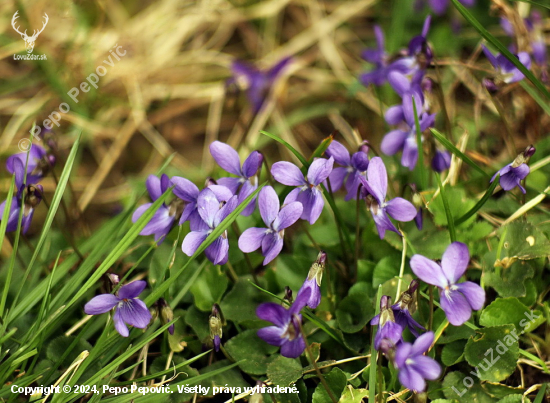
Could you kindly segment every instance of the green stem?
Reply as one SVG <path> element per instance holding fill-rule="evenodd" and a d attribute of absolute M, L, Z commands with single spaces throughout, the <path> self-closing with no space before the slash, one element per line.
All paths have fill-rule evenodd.
<path fill-rule="evenodd" d="M 436 176 L 438 183 L 439 187 L 441 196 L 445 210 L 451 242 L 455 242 L 456 238 L 455 225 L 446 195 L 443 184 L 442 184 L 440 176 L 436 172 Z"/>

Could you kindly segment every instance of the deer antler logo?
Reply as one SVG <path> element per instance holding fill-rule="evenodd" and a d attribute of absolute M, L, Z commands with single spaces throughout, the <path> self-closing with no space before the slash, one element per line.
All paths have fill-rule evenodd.
<path fill-rule="evenodd" d="M 43 27 L 37 32 L 35 29 L 32 36 L 28 36 L 26 33 L 26 29 L 23 34 L 19 29 L 20 28 L 15 26 L 18 17 L 18 12 L 17 10 L 12 19 L 12 25 L 15 31 L 19 33 L 26 43 L 26 49 L 28 53 L 32 53 L 37 38 L 44 29 L 48 23 L 49 19 L 48 15 L 45 12 Z"/>

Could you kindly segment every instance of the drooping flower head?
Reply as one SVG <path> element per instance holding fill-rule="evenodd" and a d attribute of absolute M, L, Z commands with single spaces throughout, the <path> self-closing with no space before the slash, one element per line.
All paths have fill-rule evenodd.
<path fill-rule="evenodd" d="M 424 355 L 429 349 L 434 340 L 434 333 L 430 331 L 417 338 L 414 344 L 403 342 L 398 345 L 395 354 L 394 365 L 399 371 L 398 377 L 401 384 L 407 388 L 415 392 L 423 392 L 426 388 L 426 384 L 425 380 L 435 380 L 441 375 L 441 366 L 433 359 Z"/>
<path fill-rule="evenodd" d="M 380 314 L 374 317 L 371 321 L 371 325 L 379 325 L 378 330 L 375 336 L 374 343 L 375 350 L 381 351 L 388 355 L 391 355 L 391 353 L 402 340 L 402 336 L 403 328 L 400 324 L 396 323 L 393 311 L 391 305 L 391 297 L 383 295 L 380 301 Z"/>
<path fill-rule="evenodd" d="M 233 196 L 225 203 L 220 203 L 215 194 L 210 188 L 206 188 L 200 192 L 197 200 L 198 212 L 203 221 L 203 225 L 187 234 L 182 243 L 182 250 L 187 256 L 192 256 L 199 247 L 213 230 L 237 207 L 238 203 L 237 196 Z M 229 243 L 227 237 L 227 231 L 225 231 L 205 249 L 205 253 L 208 259 L 215 265 L 222 265 L 226 263 L 228 259 Z"/>
<path fill-rule="evenodd" d="M 173 311 L 172 310 L 164 298 L 159 298 L 156 303 L 155 302 L 158 312 L 159 317 L 160 315 L 161 323 L 164 325 L 170 322 L 174 319 Z M 173 324 L 168 327 L 168 332 L 173 336 L 175 325 Z"/>
<path fill-rule="evenodd" d="M 301 331 L 302 316 L 300 313 L 305 306 L 310 297 L 310 290 L 306 289 L 303 293 L 299 293 L 296 299 L 289 309 L 275 303 L 270 302 L 261 304 L 257 309 L 256 313 L 259 318 L 273 323 L 275 325 L 259 329 L 257 335 L 269 344 L 281 347 L 281 355 L 290 358 L 297 358 L 302 354 L 306 347 L 305 341 Z"/>
<path fill-rule="evenodd" d="M 410 284 L 408 289 L 402 293 L 398 300 L 391 308 L 395 322 L 403 329 L 408 328 L 415 337 L 418 337 L 418 330 L 424 330 L 426 329 L 412 318 L 412 314 L 416 311 L 416 298 L 415 293 L 419 285 L 419 281 L 415 279 Z M 378 325 L 380 315 L 376 315 L 371 321 L 371 325 Z"/>
<path fill-rule="evenodd" d="M 26 234 L 31 224 L 35 208 L 42 200 L 43 196 L 43 187 L 40 185 L 28 185 L 25 192 L 23 194 L 23 188 L 19 191 L 17 195 L 12 197 L 11 205 L 7 223 L 6 232 L 13 232 L 17 230 L 20 211 L 23 210 L 21 226 L 22 233 Z M 8 200 L 6 200 L 0 204 L 0 221 L 2 217 Z"/>
<path fill-rule="evenodd" d="M 297 201 L 303 205 L 302 219 L 309 221 L 310 224 L 314 224 L 319 217 L 324 207 L 324 201 L 320 185 L 324 181 L 325 181 L 332 171 L 334 158 L 327 159 L 318 158 L 310 165 L 306 178 L 296 165 L 286 161 L 274 163 L 271 169 L 272 176 L 280 183 L 289 186 L 297 186 L 297 188 L 291 191 L 286 198 L 284 202 L 285 205 Z"/>
<path fill-rule="evenodd" d="M 296 222 L 302 214 L 303 210 L 302 204 L 298 202 L 292 202 L 283 206 L 279 211 L 279 199 L 274 189 L 270 186 L 266 186 L 261 190 L 258 198 L 260 213 L 263 220 L 267 228 L 247 228 L 240 237 L 238 243 L 240 250 L 246 253 L 252 252 L 262 247 L 262 254 L 265 258 L 263 264 L 266 265 L 274 259 L 282 251 L 284 233 L 285 229 Z"/>
<path fill-rule="evenodd" d="M 521 181 L 530 173 L 530 169 L 527 163 L 530 157 L 535 153 L 536 149 L 531 144 L 522 153 L 518 155 L 512 163 L 508 164 L 502 168 L 494 175 L 490 181 L 491 184 L 499 174 L 499 182 L 503 190 L 507 191 L 511 190 L 517 186 L 525 195 L 526 189 L 521 185 Z"/>
<path fill-rule="evenodd" d="M 221 343 L 221 339 L 223 336 L 223 327 L 225 323 L 221 309 L 218 304 L 214 304 L 211 313 L 209 317 L 209 324 L 210 338 L 213 344 L 215 351 L 218 352 L 220 348 Z"/>
<path fill-rule="evenodd" d="M 366 177 L 366 171 L 368 167 L 369 160 L 368 155 L 368 147 L 365 143 L 360 146 L 358 151 L 351 155 L 342 144 L 334 140 L 329 146 L 326 151 L 326 155 L 333 158 L 341 167 L 335 167 L 329 176 L 332 191 L 338 191 L 344 183 L 348 193 L 345 197 L 346 202 L 357 198 L 357 192 L 361 183 L 358 176 Z"/>
<path fill-rule="evenodd" d="M 326 252 L 320 251 L 315 262 L 311 266 L 307 277 L 299 291 L 298 294 L 305 292 L 306 288 L 310 290 L 310 297 L 306 304 L 309 308 L 315 309 L 320 304 L 321 298 L 321 292 L 320 288 L 323 274 L 326 262 Z"/>
<path fill-rule="evenodd" d="M 387 133 L 382 140 L 381 147 L 382 152 L 387 155 L 393 155 L 399 151 L 402 151 L 401 164 L 411 170 L 415 168 L 418 158 L 418 146 L 415 115 L 415 107 L 418 118 L 421 133 L 434 125 L 435 121 L 435 114 L 430 114 L 425 111 L 424 106 L 424 98 L 419 79 L 415 78 L 411 81 L 402 74 L 391 72 L 388 77 L 389 82 L 395 90 L 402 98 L 402 104 L 393 106 L 388 109 L 385 114 L 385 118 L 389 125 L 397 125 L 398 129 L 393 130 Z M 424 140 L 421 134 L 421 143 Z M 419 76 L 417 73 L 415 77 Z"/>
<path fill-rule="evenodd" d="M 256 190 L 258 186 L 258 180 L 257 176 L 263 161 L 263 155 L 257 151 L 253 151 L 247 158 L 241 168 L 240 159 L 237 152 L 230 146 L 219 141 L 214 141 L 210 146 L 210 151 L 214 159 L 223 169 L 230 173 L 238 176 L 237 178 L 231 177 L 224 177 L 217 180 L 218 184 L 226 187 L 234 194 L 238 194 L 240 203 Z M 243 211 L 241 214 L 247 216 L 252 214 L 255 208 L 255 197 Z"/>
<path fill-rule="evenodd" d="M 118 291 L 117 295 L 109 294 L 102 294 L 95 297 L 86 304 L 84 308 L 85 313 L 89 315 L 96 315 L 108 312 L 113 308 L 116 308 L 113 318 L 115 328 L 121 336 L 128 337 L 129 333 L 127 325 L 133 326 L 137 328 L 146 328 L 152 317 L 144 302 L 137 298 L 148 284 L 144 281 L 139 280 L 122 286 Z"/>
<path fill-rule="evenodd" d="M 384 239 L 386 229 L 401 234 L 395 226 L 388 217 L 391 217 L 399 221 L 410 221 L 415 218 L 417 213 L 415 207 L 408 201 L 402 198 L 398 197 L 386 202 L 387 186 L 387 173 L 384 163 L 380 157 L 373 157 L 370 162 L 367 171 L 367 179 L 359 177 L 367 193 L 365 198 L 368 209 L 370 210 L 376 225 L 380 238 Z"/>
<path fill-rule="evenodd" d="M 234 82 L 238 76 L 242 77 L 246 80 L 248 85 L 247 94 L 248 99 L 253 109 L 253 112 L 256 113 L 260 110 L 271 88 L 285 67 L 289 64 L 292 59 L 289 57 L 283 59 L 267 70 L 260 70 L 254 66 L 240 61 L 234 61 L 232 65 L 233 79 L 230 81 Z"/>
<path fill-rule="evenodd" d="M 184 206 L 183 200 L 176 198 L 168 204 L 163 203 L 155 213 L 151 219 L 141 231 L 139 235 L 155 235 L 155 240 L 160 245 L 172 228 L 174 223 L 180 219 Z M 146 181 L 146 187 L 153 202 L 157 200 L 172 185 L 167 175 L 164 174 L 159 178 L 154 175 L 150 175 Z M 147 203 L 137 208 L 132 217 L 132 221 L 135 223 L 153 203 Z"/>
<path fill-rule="evenodd" d="M 446 150 L 441 150 L 436 148 L 436 150 L 432 160 L 432 166 L 433 170 L 440 173 L 450 168 L 451 161 L 451 157 L 450 153 Z"/>
<path fill-rule="evenodd" d="M 17 190 L 19 192 L 23 184 L 25 172 L 25 164 L 27 164 L 26 177 L 26 184 L 36 184 L 40 182 L 42 178 L 46 175 L 55 164 L 55 157 L 52 155 L 47 153 L 44 148 L 36 144 L 32 144 L 28 153 L 28 162 L 27 159 L 27 152 L 17 153 L 7 158 L 6 167 L 11 174 L 15 174 L 15 179 Z"/>
<path fill-rule="evenodd" d="M 410 263 L 411 268 L 415 275 L 425 282 L 438 287 L 440 292 L 440 301 L 441 307 L 445 313 L 449 322 L 455 326 L 459 326 L 463 324 L 470 318 L 472 310 L 478 310 L 483 307 L 485 300 L 485 292 L 479 285 L 469 281 L 458 283 L 458 281 L 465 272 L 469 262 L 469 252 L 467 246 L 460 242 L 452 242 L 444 253 L 440 265 L 425 257 L 417 254 L 412 257 Z"/>
<path fill-rule="evenodd" d="M 514 83 L 520 81 L 524 78 L 524 74 L 509 60 L 504 55 L 500 54 L 496 56 L 483 45 L 482 44 L 483 51 L 486 56 L 497 72 L 493 78 L 486 78 L 482 81 L 489 91 L 496 91 L 505 84 Z M 531 61 L 528 53 L 524 52 L 519 52 L 516 57 L 525 67 L 526 69 L 530 69 L 531 65 Z"/>

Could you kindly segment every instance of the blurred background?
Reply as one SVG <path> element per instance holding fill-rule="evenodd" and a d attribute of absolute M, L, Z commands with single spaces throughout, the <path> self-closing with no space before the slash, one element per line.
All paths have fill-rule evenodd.
<path fill-rule="evenodd" d="M 294 157 L 258 131 L 263 129 L 277 134 L 306 155 L 337 128 L 340 140 L 352 149 L 366 138 L 376 151 L 381 138 L 389 129 L 381 114 L 398 99 L 389 86 L 378 89 L 360 85 L 358 74 L 373 68 L 360 57 L 363 49 L 376 46 L 373 27 L 379 23 L 386 34 L 386 49 L 391 55 L 407 45 L 412 36 L 419 35 L 429 10 L 410 0 L 379 1 L 375 0 L 332 1 L 296 0 L 106 1 L 5 1 L 0 3 L 0 153 L 3 159 L 17 151 L 21 139 L 29 139 L 33 123 L 40 125 L 64 102 L 71 107 L 69 113 L 60 113 L 59 127 L 53 128 L 62 162 L 79 131 L 83 131 L 81 151 L 71 182 L 72 207 L 87 231 L 100 224 L 101 219 L 120 212 L 136 186 L 172 156 L 167 174 L 184 176 L 200 184 L 216 168 L 207 147 L 213 140 L 225 141 L 246 155 L 253 149 L 262 149 L 271 164 L 278 158 L 294 161 Z M 471 69 L 480 51 L 481 37 L 450 7 L 444 15 L 434 17 L 428 37 L 441 68 L 428 73 L 443 87 L 447 113 L 459 135 L 468 131 L 487 156 L 476 156 L 482 162 L 502 152 L 511 153 L 491 131 L 502 129 L 498 114 L 480 89 L 479 80 L 491 68 L 484 58 L 481 69 Z M 258 111 L 248 100 L 246 92 L 249 82 L 233 75 L 232 64 L 236 59 L 265 72 L 286 57 L 292 58 L 275 80 L 260 91 L 267 98 Z M 532 99 L 527 97 L 518 112 L 516 147 L 535 142 L 547 131 L 549 122 Z M 46 55 L 47 60 L 14 60 L 14 55 L 26 55 L 25 42 L 11 24 L 17 10 L 19 17 L 15 24 L 30 33 L 43 27 L 45 13 L 50 19 L 38 37 L 32 55 Z M 506 38 L 498 25 L 498 12 L 486 1 L 479 0 L 472 12 L 497 37 Z M 79 86 L 101 66 L 96 87 L 84 92 Z M 47 207 L 40 205 L 29 234 L 39 230 Z M 11 178 L 4 169 L 0 181 L 0 193 L 6 194 Z M 47 195 L 52 193 L 56 183 L 51 176 L 42 181 Z M 75 102 L 67 93 L 73 88 L 80 90 Z M 541 122 L 534 126 L 522 123 L 528 120 Z M 474 122 L 474 102 L 479 106 Z M 120 61 L 113 57 L 118 48 Z"/>

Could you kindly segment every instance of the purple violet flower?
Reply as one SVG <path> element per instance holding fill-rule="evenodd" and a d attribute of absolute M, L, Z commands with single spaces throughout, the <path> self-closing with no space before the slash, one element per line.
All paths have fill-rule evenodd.
<path fill-rule="evenodd" d="M 491 183 L 496 179 L 497 175 L 500 175 L 499 182 L 503 190 L 509 191 L 518 186 L 524 195 L 526 193 L 526 189 L 521 185 L 521 181 L 530 173 L 530 168 L 526 163 L 536 150 L 531 144 L 525 150 L 525 151 L 518 155 L 512 163 L 508 164 L 502 168 L 491 178 L 490 183 Z"/>
<path fill-rule="evenodd" d="M 392 106 L 386 111 L 385 118 L 389 125 L 398 125 L 398 129 L 388 132 L 384 137 L 381 144 L 381 151 L 387 155 L 393 155 L 402 149 L 402 155 L 401 164 L 413 171 L 418 159 L 418 147 L 416 135 L 416 125 L 414 111 L 414 107 L 416 107 L 421 133 L 434 125 L 435 119 L 435 114 L 429 114 L 424 111 L 424 98 L 418 81 L 413 78 L 413 81 L 409 81 L 404 75 L 394 72 L 388 74 L 388 79 L 391 85 L 402 98 L 402 104 Z M 421 139 L 423 142 L 423 135 Z"/>
<path fill-rule="evenodd" d="M 419 336 L 418 330 L 424 330 L 426 329 L 412 318 L 412 313 L 416 312 L 416 301 L 415 292 L 419 285 L 419 281 L 415 279 L 410 284 L 408 290 L 402 293 L 398 301 L 393 305 L 391 307 L 394 317 L 396 323 L 404 329 L 408 327 L 410 331 L 415 337 Z M 378 325 L 380 315 L 376 315 L 371 321 L 371 325 Z"/>
<path fill-rule="evenodd" d="M 458 242 L 452 242 L 444 253 L 440 265 L 429 259 L 421 255 L 415 254 L 410 261 L 410 265 L 412 270 L 420 279 L 428 284 L 436 286 L 440 289 L 440 301 L 441 307 L 445 313 L 449 322 L 455 326 L 459 326 L 463 324 L 470 318 L 472 310 L 478 310 L 483 307 L 485 300 L 485 291 L 479 285 L 469 281 L 461 283 L 457 283 L 461 276 L 465 273 L 470 259 L 468 248 L 465 244 Z"/>
<path fill-rule="evenodd" d="M 182 250 L 187 256 L 192 256 L 209 235 L 238 205 L 237 196 L 233 196 L 225 203 L 220 203 L 214 192 L 211 189 L 207 188 L 200 192 L 197 202 L 198 212 L 204 223 L 202 227 L 187 234 L 182 243 Z M 228 258 L 229 243 L 227 237 L 227 230 L 206 248 L 205 253 L 208 259 L 215 265 L 222 265 L 226 263 Z"/>
<path fill-rule="evenodd" d="M 18 222 L 21 209 L 23 209 L 23 213 L 21 225 L 22 234 L 26 234 L 32 221 L 35 207 L 42 201 L 43 196 L 43 187 L 40 185 L 28 185 L 27 190 L 23 199 L 22 194 L 23 196 L 22 188 L 17 195 L 12 197 L 6 232 L 12 232 L 17 231 Z M 0 221 L 2 217 L 7 203 L 7 199 L 0 204 Z"/>
<path fill-rule="evenodd" d="M 266 186 L 260 192 L 258 200 L 261 217 L 268 228 L 249 228 L 244 231 L 240 237 L 238 243 L 240 250 L 246 253 L 250 253 L 262 247 L 262 254 L 265 258 L 263 262 L 264 266 L 273 260 L 281 252 L 283 245 L 284 230 L 298 220 L 302 214 L 303 210 L 302 204 L 298 202 L 292 202 L 284 206 L 280 210 L 279 200 L 275 190 L 270 186 Z"/>
<path fill-rule="evenodd" d="M 239 204 L 257 189 L 258 185 L 258 181 L 257 174 L 263 162 L 263 155 L 257 151 L 253 151 L 246 159 L 241 168 L 240 159 L 237 152 L 230 146 L 219 141 L 214 141 L 210 146 L 210 151 L 217 164 L 228 172 L 238 176 L 238 178 L 228 177 L 224 177 L 217 180 L 218 184 L 226 187 L 234 194 L 238 194 L 238 200 Z M 241 215 L 248 216 L 254 212 L 256 198 L 255 197 L 243 211 Z"/>
<path fill-rule="evenodd" d="M 141 231 L 139 235 L 150 235 L 154 234 L 157 244 L 161 244 L 172 228 L 173 225 L 180 217 L 184 208 L 182 199 L 176 198 L 167 205 L 164 202 L 155 213 L 151 219 Z M 157 200 L 172 185 L 167 175 L 164 174 L 159 178 L 151 174 L 146 181 L 146 187 L 153 202 Z M 132 221 L 135 223 L 153 203 L 147 203 L 137 208 L 132 217 Z"/>
<path fill-rule="evenodd" d="M 390 220 L 388 215 L 398 221 L 410 221 L 414 219 L 417 213 L 415 207 L 408 201 L 402 198 L 398 197 L 386 202 L 387 186 L 387 172 L 381 157 L 373 157 L 370 162 L 367 171 L 367 179 L 360 177 L 363 185 L 367 193 L 366 198 L 367 206 L 370 210 L 376 225 L 380 238 L 384 239 L 386 229 L 401 234 L 395 226 Z"/>
<path fill-rule="evenodd" d="M 361 183 L 359 176 L 365 177 L 369 162 L 368 155 L 368 146 L 364 144 L 360 146 L 359 151 L 351 155 L 343 145 L 337 141 L 332 141 L 326 151 L 326 156 L 334 158 L 335 162 L 343 167 L 335 167 L 329 176 L 331 187 L 334 192 L 340 189 L 344 182 L 347 192 L 345 201 L 353 200 L 357 198 L 357 192 Z"/>
<path fill-rule="evenodd" d="M 15 174 L 17 191 L 20 191 L 23 184 L 25 169 L 25 165 L 27 162 L 27 171 L 26 184 L 37 184 L 48 172 L 55 163 L 55 156 L 48 154 L 44 148 L 33 143 L 28 153 L 28 162 L 27 159 L 27 152 L 17 153 L 7 158 L 6 167 L 11 174 Z"/>
<path fill-rule="evenodd" d="M 302 203 L 303 207 L 301 218 L 309 221 L 310 224 L 314 224 L 320 216 L 324 206 L 324 201 L 321 190 L 320 184 L 325 181 L 332 171 L 334 158 L 327 159 L 318 158 L 310 165 L 306 178 L 296 165 L 286 161 L 274 163 L 271 169 L 272 176 L 280 183 L 289 186 L 295 186 L 299 187 L 290 192 L 286 198 L 283 204 L 289 204 L 296 201 Z"/>
<path fill-rule="evenodd" d="M 203 221 L 198 212 L 197 205 L 197 201 L 200 193 L 197 186 L 186 178 L 175 176 L 171 178 L 171 182 L 174 186 L 173 192 L 175 195 L 186 203 L 179 221 L 180 225 L 189 220 L 191 232 L 192 231 L 198 230 L 204 227 Z M 207 188 L 213 191 L 219 202 L 226 202 L 234 195 L 227 187 L 215 184 L 207 184 Z"/>
<path fill-rule="evenodd" d="M 441 15 L 447 10 L 449 4 L 449 0 L 419 0 L 414 8 L 419 9 L 427 2 L 429 7 L 433 10 L 434 14 Z M 467 7 L 471 7 L 475 4 L 475 0 L 459 0 L 463 5 Z"/>
<path fill-rule="evenodd" d="M 387 80 L 388 73 L 392 71 L 398 71 L 404 73 L 408 72 L 408 68 L 398 61 L 391 64 L 389 62 L 390 58 L 384 48 L 384 35 L 380 26 L 375 25 L 374 30 L 377 44 L 377 48 L 369 48 L 362 52 L 362 57 L 367 61 L 375 65 L 375 68 L 369 72 L 361 74 L 359 78 L 363 85 L 367 86 L 371 84 L 379 86 L 384 84 Z"/>
<path fill-rule="evenodd" d="M 450 153 L 446 150 L 442 150 L 436 149 L 435 154 L 432 160 L 432 167 L 435 171 L 440 173 L 450 168 L 451 161 L 451 157 Z"/>
<path fill-rule="evenodd" d="M 300 313 L 305 306 L 310 297 L 310 290 L 308 289 L 298 295 L 296 299 L 289 309 L 275 303 L 270 302 L 261 304 L 257 309 L 256 313 L 259 318 L 273 323 L 275 325 L 259 329 L 257 333 L 259 337 L 269 344 L 281 347 L 281 355 L 290 358 L 297 358 L 302 354 L 306 347 L 305 341 L 301 332 L 301 327 L 302 317 Z"/>
<path fill-rule="evenodd" d="M 426 384 L 425 380 L 435 380 L 441 375 L 441 367 L 435 360 L 430 357 L 424 355 L 429 349 L 434 340 L 434 333 L 430 331 L 417 338 L 414 344 L 404 342 L 399 344 L 396 350 L 394 360 L 394 365 L 399 371 L 398 377 L 401 384 L 407 388 L 415 392 L 423 392 L 426 388 Z"/>
<path fill-rule="evenodd" d="M 85 305 L 84 310 L 87 315 L 96 315 L 105 313 L 116 307 L 115 313 L 113 317 L 115 328 L 122 337 L 129 337 L 128 325 L 143 329 L 147 327 L 152 317 L 144 302 L 137 298 L 148 284 L 142 280 L 132 282 L 121 287 L 118 291 L 117 295 L 109 294 L 102 294 L 93 298 Z"/>
<path fill-rule="evenodd" d="M 379 325 L 378 330 L 375 336 L 374 342 L 374 346 L 377 351 L 381 351 L 387 354 L 397 346 L 402 340 L 402 336 L 403 328 L 400 324 L 396 323 L 391 305 L 391 299 L 389 296 L 383 295 L 380 301 L 380 314 L 374 317 L 371 321 L 371 325 Z"/>
<path fill-rule="evenodd" d="M 314 309 L 320 304 L 321 298 L 321 292 L 320 288 L 321 284 L 327 256 L 324 251 L 320 251 L 315 262 L 311 266 L 307 277 L 299 291 L 298 294 L 305 292 L 306 290 L 310 290 L 310 296 L 306 304 L 306 305 L 312 309 Z"/>
<path fill-rule="evenodd" d="M 264 71 L 258 69 L 254 66 L 240 61 L 234 61 L 232 65 L 232 70 L 234 78 L 230 81 L 235 81 L 236 77 L 241 76 L 245 78 L 248 84 L 247 97 L 253 109 L 253 112 L 256 113 L 260 110 L 272 86 L 283 70 L 289 63 L 292 59 L 288 57 L 283 59 L 268 70 Z"/>
<path fill-rule="evenodd" d="M 486 56 L 497 72 L 496 76 L 492 79 L 486 78 L 483 82 L 489 91 L 495 91 L 499 89 L 502 84 L 508 84 L 517 82 L 522 80 L 524 77 L 523 73 L 509 60 L 503 54 L 494 55 L 482 44 L 483 51 Z M 531 61 L 528 53 L 524 52 L 519 52 L 516 56 L 521 63 L 529 70 L 531 66 Z"/>

